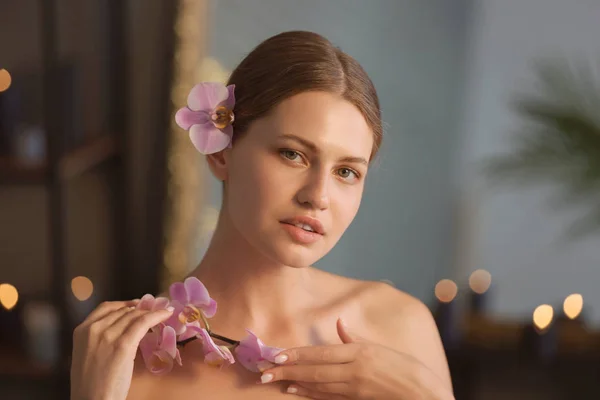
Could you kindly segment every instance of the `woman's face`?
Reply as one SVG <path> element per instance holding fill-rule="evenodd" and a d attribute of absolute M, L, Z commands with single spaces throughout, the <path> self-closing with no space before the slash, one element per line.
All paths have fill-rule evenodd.
<path fill-rule="evenodd" d="M 226 202 L 232 224 L 249 243 L 270 259 L 288 266 L 299 267 L 309 266 L 324 256 L 337 242 L 355 217 L 360 205 L 373 143 L 373 134 L 359 110 L 349 102 L 336 95 L 323 92 L 305 92 L 289 98 L 278 105 L 268 116 L 254 122 L 246 132 L 225 155 Z"/>

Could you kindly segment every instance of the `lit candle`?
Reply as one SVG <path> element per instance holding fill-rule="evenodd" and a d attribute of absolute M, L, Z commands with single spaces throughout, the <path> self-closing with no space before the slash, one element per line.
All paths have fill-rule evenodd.
<path fill-rule="evenodd" d="M 535 309 L 533 313 L 532 324 L 525 326 L 524 339 L 525 351 L 534 356 L 534 358 L 544 363 L 551 361 L 555 355 L 557 350 L 558 340 L 557 330 L 555 324 L 553 324 L 554 314 L 553 306 L 546 304 L 542 304 Z"/>
<path fill-rule="evenodd" d="M 434 314 L 438 328 L 443 344 L 447 349 L 458 345 L 459 336 L 457 312 L 457 305 L 455 299 L 459 290 L 456 283 L 448 279 L 443 279 L 436 284 L 434 292 L 437 300 L 436 308 Z"/>
<path fill-rule="evenodd" d="M 566 297 L 563 303 L 563 311 L 562 318 L 566 317 L 567 321 L 572 321 L 580 323 L 583 323 L 583 312 L 584 306 L 583 295 L 575 293 Z"/>
<path fill-rule="evenodd" d="M 0 285 L 0 340 L 6 344 L 12 345 L 17 344 L 20 338 L 20 309 L 19 294 L 16 288 L 12 284 L 4 283 Z"/>
<path fill-rule="evenodd" d="M 97 305 L 96 297 L 94 294 L 94 286 L 91 280 L 84 276 L 78 276 L 72 279 L 71 284 L 72 295 L 70 302 L 73 309 L 73 322 L 78 325 L 82 322 Z"/>
<path fill-rule="evenodd" d="M 469 278 L 469 286 L 471 290 L 470 299 L 470 312 L 477 315 L 484 314 L 487 307 L 487 303 L 489 298 L 489 292 L 491 284 L 491 273 L 480 268 L 472 273 Z"/>

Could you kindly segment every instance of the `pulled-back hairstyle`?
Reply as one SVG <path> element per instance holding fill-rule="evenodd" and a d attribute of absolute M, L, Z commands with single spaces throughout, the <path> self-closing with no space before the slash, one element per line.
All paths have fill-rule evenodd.
<path fill-rule="evenodd" d="M 374 145 L 370 156 L 373 158 L 380 146 L 383 134 L 379 101 L 374 85 L 364 70 L 356 60 L 336 47 L 324 37 L 316 33 L 304 31 L 291 31 L 281 33 L 266 40 L 260 44 L 242 60 L 230 77 L 228 84 L 235 84 L 236 101 L 235 106 L 234 139 L 244 133 L 252 122 L 266 115 L 282 101 L 294 95 L 308 91 L 322 91 L 340 95 L 359 109 L 374 134 Z"/>

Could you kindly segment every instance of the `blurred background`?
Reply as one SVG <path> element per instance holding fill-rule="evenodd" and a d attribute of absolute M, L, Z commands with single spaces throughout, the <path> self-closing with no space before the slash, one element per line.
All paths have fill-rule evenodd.
<path fill-rule="evenodd" d="M 220 207 L 220 185 L 210 175 L 202 159 L 173 120 L 174 111 L 184 104 L 190 87 L 202 80 L 225 81 L 236 64 L 258 43 L 279 32 L 299 29 L 319 32 L 357 59 L 372 77 L 380 96 L 386 128 L 383 146 L 370 175 L 360 213 L 337 247 L 317 266 L 347 276 L 384 281 L 423 300 L 435 314 L 450 362 L 457 399 L 597 399 L 600 388 L 600 119 L 600 1 L 591 0 L 0 0 L 0 399 L 68 399 L 68 374 L 72 330 L 100 301 L 133 298 L 161 291 L 198 264 L 209 242 Z"/>

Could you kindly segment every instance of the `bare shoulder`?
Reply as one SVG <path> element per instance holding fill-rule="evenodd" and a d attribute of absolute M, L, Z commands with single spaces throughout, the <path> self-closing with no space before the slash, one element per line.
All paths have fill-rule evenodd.
<path fill-rule="evenodd" d="M 436 323 L 430 310 L 423 302 L 407 293 L 403 292 L 384 282 L 363 282 L 362 301 L 363 308 L 362 317 L 368 330 L 365 334 L 369 336 L 372 340 L 415 358 L 431 370 L 447 384 L 451 387 L 451 380 L 447 361 Z"/>

